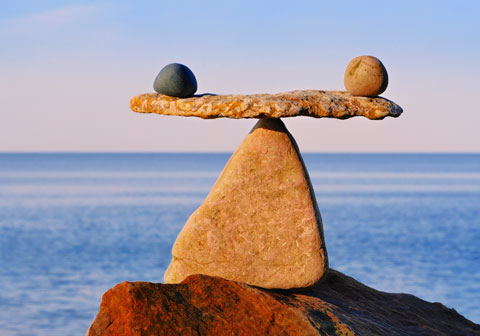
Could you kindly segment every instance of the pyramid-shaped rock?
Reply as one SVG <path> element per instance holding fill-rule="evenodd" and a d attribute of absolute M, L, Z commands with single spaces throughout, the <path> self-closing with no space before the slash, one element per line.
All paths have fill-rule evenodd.
<path fill-rule="evenodd" d="M 289 133 L 280 119 L 262 119 L 255 126 L 230 159 L 204 202 L 191 216 L 180 233 L 173 247 L 173 259 L 165 275 L 165 283 L 179 283 L 191 274 L 207 274 L 266 288 L 285 288 L 306 287 L 318 281 L 326 271 L 328 264 L 321 219 L 311 183 L 294 139 Z"/>

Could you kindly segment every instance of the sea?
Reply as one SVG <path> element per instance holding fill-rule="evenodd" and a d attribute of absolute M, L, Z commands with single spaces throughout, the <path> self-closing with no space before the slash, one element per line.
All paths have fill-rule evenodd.
<path fill-rule="evenodd" d="M 116 284 L 125 281 L 162 282 L 164 273 L 171 259 L 171 249 L 177 235 L 190 215 L 203 201 L 231 154 L 145 153 L 22 153 L 0 154 L 0 335 L 84 335 L 97 314 L 103 293 Z M 322 217 L 328 254 L 331 267 L 381 291 L 412 294 L 431 302 L 439 302 L 480 324 L 480 154 L 303 154 L 304 160 L 310 175 Z"/>

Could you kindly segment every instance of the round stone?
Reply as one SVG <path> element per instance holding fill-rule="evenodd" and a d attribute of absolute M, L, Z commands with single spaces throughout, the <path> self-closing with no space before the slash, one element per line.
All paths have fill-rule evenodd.
<path fill-rule="evenodd" d="M 197 81 L 192 71 L 185 65 L 176 63 L 172 63 L 164 67 L 155 78 L 153 86 L 155 91 L 161 94 L 176 97 L 185 98 L 193 96 L 197 89 Z"/>
<path fill-rule="evenodd" d="M 388 75 L 386 69 L 380 60 L 372 56 L 358 56 L 350 61 L 345 71 L 344 82 L 345 87 L 348 92 L 355 96 L 361 96 L 374 97 L 379 95 L 385 91 L 388 85 Z"/>

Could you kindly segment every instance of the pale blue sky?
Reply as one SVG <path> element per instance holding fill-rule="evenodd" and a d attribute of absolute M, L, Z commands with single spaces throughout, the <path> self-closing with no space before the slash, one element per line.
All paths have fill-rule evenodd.
<path fill-rule="evenodd" d="M 292 118 L 285 121 L 303 151 L 326 152 L 480 152 L 480 111 L 478 105 L 480 66 L 480 1 L 303 1 L 141 1 L 9 1 L 2 4 L 0 15 L 0 151 L 233 151 L 256 121 L 252 120 L 209 120 L 136 114 L 128 109 L 129 99 L 136 94 L 152 91 L 153 79 L 163 66 L 172 62 L 185 63 L 196 74 L 200 92 L 247 93 L 279 92 L 297 89 L 343 89 L 343 72 L 350 58 L 365 54 L 375 55 L 383 61 L 389 73 L 390 84 L 383 96 L 400 104 L 406 112 L 399 118 L 373 122 L 363 118 L 339 120 Z"/>

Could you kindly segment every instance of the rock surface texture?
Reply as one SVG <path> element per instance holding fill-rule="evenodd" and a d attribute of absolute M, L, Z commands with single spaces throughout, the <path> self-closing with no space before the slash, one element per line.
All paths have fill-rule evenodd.
<path fill-rule="evenodd" d="M 191 274 L 205 274 L 242 282 L 265 288 L 284 288 L 305 287 L 317 282 L 321 278 L 328 266 L 321 219 L 311 184 L 307 173 L 295 142 L 280 119 L 262 119 L 255 126 L 230 159 L 204 202 L 190 217 L 176 240 L 172 251 L 173 259 L 165 275 L 165 283 L 179 283 Z"/>
<path fill-rule="evenodd" d="M 402 113 L 402 108 L 393 102 L 381 97 L 372 98 L 352 96 L 349 92 L 339 91 L 300 90 L 285 93 L 271 94 L 237 95 L 213 95 L 207 94 L 181 99 L 156 93 L 141 94 L 132 98 L 130 102 L 130 107 L 133 111 L 143 113 L 154 113 L 166 115 L 193 116 L 207 119 L 223 117 L 234 118 L 275 118 L 299 116 L 308 116 L 318 118 L 323 117 L 345 119 L 357 116 L 362 116 L 372 119 L 382 119 L 388 116 L 397 117 Z"/>
<path fill-rule="evenodd" d="M 480 326 L 470 321 L 439 303 L 430 303 L 408 294 L 391 294 L 374 290 L 339 272 L 330 270 L 324 281 L 309 288 L 300 290 L 266 290 L 219 278 L 200 275 L 189 276 L 182 284 L 168 285 L 140 282 L 122 282 L 104 294 L 98 315 L 87 332 L 87 336 L 194 335 L 366 335 L 480 335 Z"/>

